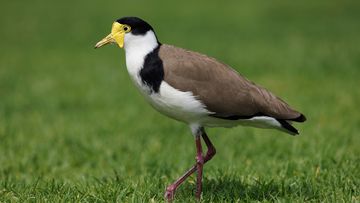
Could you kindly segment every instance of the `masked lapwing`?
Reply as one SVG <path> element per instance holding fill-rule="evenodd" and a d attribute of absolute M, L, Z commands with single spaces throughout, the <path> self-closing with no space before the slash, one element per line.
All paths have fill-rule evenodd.
<path fill-rule="evenodd" d="M 245 78 L 229 66 L 215 59 L 202 54 L 165 44 L 160 43 L 151 25 L 137 17 L 124 17 L 114 21 L 110 34 L 96 44 L 96 49 L 112 42 L 125 50 L 127 69 L 132 80 L 145 98 L 156 110 L 169 117 L 188 124 L 194 137 L 197 152 L 195 165 L 166 189 L 165 198 L 170 201 L 174 198 L 175 192 L 179 185 L 184 182 L 186 178 L 196 171 L 197 173 L 196 196 L 200 200 L 202 189 L 202 179 L 203 165 L 215 155 L 216 151 L 205 131 L 204 127 L 231 127 L 242 125 L 263 128 L 276 129 L 292 135 L 298 134 L 297 130 L 292 126 L 290 122 L 302 122 L 306 120 L 305 116 L 292 108 L 282 100 L 270 92 Z M 201 136 L 207 146 L 207 152 L 203 154 L 201 143 Z"/>

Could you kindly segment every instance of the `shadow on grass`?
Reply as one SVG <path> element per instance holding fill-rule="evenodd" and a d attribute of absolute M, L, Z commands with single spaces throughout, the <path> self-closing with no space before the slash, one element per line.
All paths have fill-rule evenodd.
<path fill-rule="evenodd" d="M 318 195 L 314 187 L 307 185 L 307 183 L 291 183 L 284 180 L 261 180 L 245 181 L 238 177 L 224 175 L 217 179 L 205 179 L 203 183 L 203 196 L 202 200 L 205 202 L 238 201 L 236 200 L 245 201 L 274 201 L 280 199 L 288 199 L 299 198 L 308 201 L 318 197 Z M 195 184 L 186 184 L 178 192 L 177 199 L 179 200 L 189 198 L 190 193 L 194 197 L 195 189 Z"/>

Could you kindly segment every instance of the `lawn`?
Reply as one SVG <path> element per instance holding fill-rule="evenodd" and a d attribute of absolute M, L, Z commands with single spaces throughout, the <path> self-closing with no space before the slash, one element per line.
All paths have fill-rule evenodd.
<path fill-rule="evenodd" d="M 147 104 L 132 84 L 126 70 L 123 50 L 111 46 L 96 50 L 92 49 L 95 43 L 110 32 L 112 21 L 119 17 L 130 15 L 144 18 L 154 27 L 161 42 L 170 44 L 205 53 L 229 64 L 248 78 L 269 89 L 305 114 L 309 121 L 297 126 L 301 135 L 294 137 L 275 131 L 240 127 L 231 129 L 208 129 L 208 133 L 219 153 L 204 167 L 204 179 L 203 202 L 360 202 L 360 89 L 360 22 L 359 1 L 337 0 L 331 1 L 230 1 L 217 3 L 206 1 L 123 1 L 53 1 L 37 0 L 32 1 L 2 1 L 0 20 L 0 202 L 162 202 L 165 188 L 194 163 L 195 151 L 194 140 L 187 126 L 162 116 Z M 177 192 L 176 202 L 194 202 L 195 177 L 191 177 Z"/>

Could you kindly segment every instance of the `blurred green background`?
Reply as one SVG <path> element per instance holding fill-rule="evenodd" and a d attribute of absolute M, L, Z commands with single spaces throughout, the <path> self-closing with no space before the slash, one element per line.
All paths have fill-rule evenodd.
<path fill-rule="evenodd" d="M 186 0 L 180 1 L 47 1 L 43 0 L 23 1 L 6 1 L 1 2 L 0 19 L 0 201 L 77 201 L 158 202 L 163 200 L 163 189 L 194 163 L 195 150 L 193 139 L 187 126 L 160 115 L 147 104 L 132 84 L 126 70 L 123 50 L 110 46 L 97 50 L 93 49 L 94 44 L 108 33 L 114 20 L 124 16 L 137 16 L 146 20 L 154 27 L 161 42 L 205 53 L 229 64 L 251 80 L 269 89 L 309 117 L 306 123 L 297 126 L 302 134 L 294 138 L 276 131 L 245 128 L 221 129 L 209 129 L 208 132 L 219 153 L 204 168 L 205 176 L 203 202 L 279 201 L 283 202 L 322 201 L 360 201 L 360 158 L 360 115 L 359 111 L 360 99 L 359 83 L 360 71 L 360 1 L 337 0 L 329 1 L 193 1 Z M 193 176 L 177 192 L 178 202 L 193 202 L 195 183 Z"/>

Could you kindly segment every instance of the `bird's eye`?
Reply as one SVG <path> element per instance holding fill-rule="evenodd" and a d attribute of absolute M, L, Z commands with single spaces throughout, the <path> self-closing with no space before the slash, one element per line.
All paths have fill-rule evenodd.
<path fill-rule="evenodd" d="M 125 25 L 123 28 L 123 30 L 127 33 L 131 31 L 131 30 L 130 26 Z"/>

